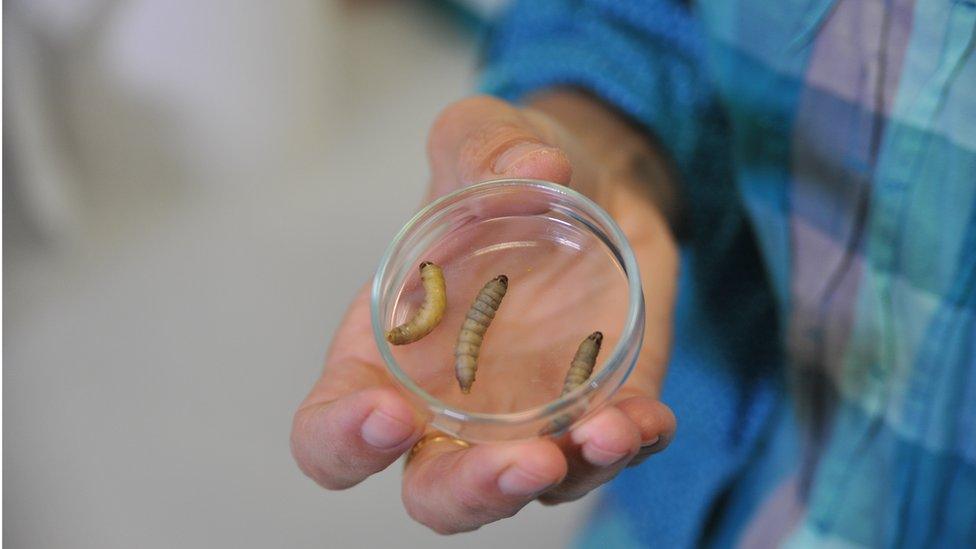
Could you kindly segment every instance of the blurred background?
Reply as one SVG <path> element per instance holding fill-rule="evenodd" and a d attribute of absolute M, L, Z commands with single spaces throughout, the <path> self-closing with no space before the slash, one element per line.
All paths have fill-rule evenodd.
<path fill-rule="evenodd" d="M 312 547 L 565 546 L 588 503 L 546 508 L 533 504 L 514 518 L 459 537 L 442 538 L 411 522 L 400 506 L 399 465 L 347 492 L 328 493 L 304 478 L 294 465 L 287 444 L 292 413 L 318 374 L 329 338 L 353 292 L 371 276 L 384 246 L 419 204 L 427 176 L 424 148 L 427 128 L 441 107 L 475 89 L 480 21 L 500 8 L 503 1 L 431 1 L 9 0 L 4 3 L 4 352 L 4 542 L 16 548 Z"/>

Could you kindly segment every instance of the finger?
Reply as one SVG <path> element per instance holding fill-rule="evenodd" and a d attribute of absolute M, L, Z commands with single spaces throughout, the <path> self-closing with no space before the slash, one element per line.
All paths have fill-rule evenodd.
<path fill-rule="evenodd" d="M 432 193 L 437 196 L 459 186 L 504 177 L 542 179 L 569 185 L 573 173 L 569 159 L 560 147 L 552 125 L 539 123 L 539 115 L 532 115 L 503 101 L 488 97 L 472 97 L 458 102 L 446 108 L 434 123 L 428 141 L 428 153 L 434 183 Z"/>
<path fill-rule="evenodd" d="M 419 439 L 423 431 L 423 424 L 403 397 L 390 386 L 376 386 L 357 391 L 333 401 L 314 401 L 303 406 L 295 415 L 292 432 L 292 452 L 301 470 L 323 487 L 330 489 L 345 489 L 357 484 L 369 476 L 386 468 Z"/>
<path fill-rule="evenodd" d="M 640 266 L 646 313 L 643 346 L 633 371 L 614 399 L 614 403 L 637 427 L 640 433 L 641 449 L 630 465 L 638 465 L 652 454 L 662 450 L 669 444 L 675 434 L 676 424 L 674 413 L 658 399 L 669 356 L 669 343 L 672 337 L 673 314 L 678 266 L 677 249 L 660 214 L 651 210 L 652 215 L 643 215 L 640 219 L 618 218 L 618 221 L 627 233 Z M 631 195 L 624 191 L 620 199 L 625 200 Z"/>
<path fill-rule="evenodd" d="M 622 411 L 636 426 L 640 434 L 640 448 L 638 452 L 630 461 L 627 466 L 632 467 L 640 464 L 652 455 L 665 449 L 670 443 L 674 436 L 676 429 L 676 417 L 670 408 L 658 400 L 643 396 L 634 396 L 617 402 L 616 407 Z"/>
<path fill-rule="evenodd" d="M 610 480 L 620 472 L 638 451 L 640 443 L 640 432 L 636 424 L 624 413 L 614 406 L 608 406 L 576 428 L 560 442 L 569 464 L 568 474 L 562 483 L 540 497 L 540 501 L 550 504 L 576 500 Z"/>
<path fill-rule="evenodd" d="M 424 447 L 413 459 L 405 470 L 402 496 L 405 507 L 412 518 L 439 533 L 448 534 L 474 530 L 485 524 L 513 515 L 542 492 L 560 482 L 565 475 L 567 467 L 565 459 L 555 444 L 547 439 L 526 442 L 493 444 L 461 449 L 450 443 L 432 443 Z"/>

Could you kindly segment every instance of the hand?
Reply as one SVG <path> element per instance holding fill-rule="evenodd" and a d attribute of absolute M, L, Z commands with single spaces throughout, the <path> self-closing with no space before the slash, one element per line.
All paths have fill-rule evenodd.
<path fill-rule="evenodd" d="M 645 344 L 635 370 L 610 404 L 557 441 L 545 439 L 480 445 L 465 449 L 448 442 L 424 444 L 404 471 L 402 498 L 411 517 L 442 534 L 468 531 L 513 514 L 535 498 L 549 504 L 575 500 L 614 477 L 622 468 L 664 448 L 673 436 L 676 422 L 671 411 L 657 399 L 667 360 L 677 268 L 677 251 L 664 213 L 674 206 L 669 187 L 653 193 L 646 180 L 666 183 L 669 178 L 662 162 L 648 142 L 614 114 L 582 95 L 565 91 L 537 99 L 531 108 L 521 109 L 492 98 L 470 98 L 447 108 L 432 127 L 428 148 L 432 177 L 429 200 L 467 184 L 502 177 L 543 179 L 572 186 L 597 201 L 618 221 L 634 248 L 646 289 L 653 279 L 655 291 L 645 294 L 646 321 Z M 423 436 L 426 425 L 391 384 L 371 334 L 367 288 L 362 288 L 334 337 L 323 374 L 294 417 L 291 448 L 301 470 L 328 489 L 347 489 L 391 464 Z"/>

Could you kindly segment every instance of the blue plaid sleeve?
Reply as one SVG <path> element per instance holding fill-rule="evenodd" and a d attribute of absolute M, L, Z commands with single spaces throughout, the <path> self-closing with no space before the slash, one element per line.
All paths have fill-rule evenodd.
<path fill-rule="evenodd" d="M 482 82 L 482 91 L 515 101 L 541 89 L 561 86 L 582 88 L 616 108 L 658 136 L 679 163 L 690 156 L 702 131 L 699 126 L 713 94 L 702 69 L 704 35 L 699 23 L 685 3 L 672 0 L 652 0 L 629 2 L 610 0 L 534 0 L 516 2 L 491 30 Z"/>

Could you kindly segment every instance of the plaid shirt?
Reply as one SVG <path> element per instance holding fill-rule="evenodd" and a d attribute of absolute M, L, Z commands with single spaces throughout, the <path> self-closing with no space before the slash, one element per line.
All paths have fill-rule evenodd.
<path fill-rule="evenodd" d="M 976 547 L 976 54 L 976 2 L 969 0 L 703 0 L 691 5 L 676 0 L 536 0 L 517 3 L 492 30 L 483 82 L 485 91 L 515 100 L 539 89 L 561 85 L 585 88 L 654 133 L 678 165 L 692 230 L 683 248 L 674 351 L 663 396 L 679 417 L 679 433 L 669 450 L 624 473 L 604 491 L 580 544 L 598 546 L 835 546 Z"/>

